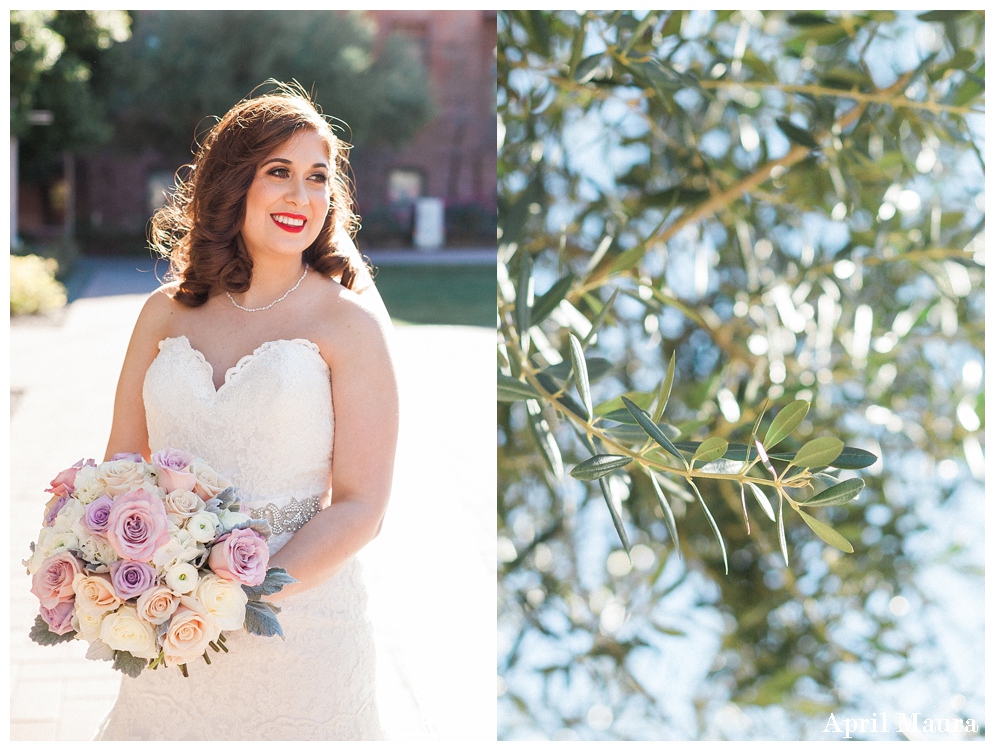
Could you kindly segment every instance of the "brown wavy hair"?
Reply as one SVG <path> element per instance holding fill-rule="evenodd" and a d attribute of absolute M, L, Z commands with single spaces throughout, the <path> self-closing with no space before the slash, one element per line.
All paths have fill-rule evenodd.
<path fill-rule="evenodd" d="M 338 137 L 306 92 L 298 86 L 277 83 L 278 90 L 243 100 L 230 110 L 209 132 L 198 149 L 193 163 L 177 171 L 175 192 L 151 220 L 150 244 L 153 250 L 170 259 L 169 281 L 180 282 L 173 292 L 173 298 L 192 308 L 204 304 L 213 293 L 248 291 L 253 264 L 240 232 L 245 218 L 246 196 L 262 160 L 298 133 L 310 130 L 320 134 L 329 150 L 331 206 L 316 240 L 303 253 L 303 261 L 320 273 L 352 289 L 359 279 L 361 261 L 336 246 L 335 237 L 341 231 L 353 237 L 360 224 L 354 211 L 347 153 L 350 146 Z"/>

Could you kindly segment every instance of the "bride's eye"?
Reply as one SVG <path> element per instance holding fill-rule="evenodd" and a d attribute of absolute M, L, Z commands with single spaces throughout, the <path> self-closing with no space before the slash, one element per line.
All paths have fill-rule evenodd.
<path fill-rule="evenodd" d="M 289 170 L 285 167 L 276 167 L 270 170 L 266 173 L 275 177 L 282 178 L 289 176 Z"/>
<path fill-rule="evenodd" d="M 324 173 L 316 173 L 311 176 L 311 179 L 314 181 L 323 184 L 327 184 L 329 177 Z"/>

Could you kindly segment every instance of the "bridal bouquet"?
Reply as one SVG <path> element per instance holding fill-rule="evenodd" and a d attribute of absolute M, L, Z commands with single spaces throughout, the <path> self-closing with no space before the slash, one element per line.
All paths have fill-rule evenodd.
<path fill-rule="evenodd" d="M 235 489 L 209 466 L 184 451 L 163 448 L 146 463 L 139 454 L 119 454 L 97 466 L 93 460 L 81 461 L 59 473 L 46 491 L 53 495 L 46 507 L 42 529 L 25 565 L 32 578 L 31 592 L 40 599 L 40 612 L 29 635 L 39 644 L 48 645 L 76 638 L 89 642 L 87 658 L 112 660 L 115 668 L 134 678 L 147 668 L 178 666 L 185 677 L 188 663 L 201 657 L 210 664 L 210 651 L 226 651 L 224 631 L 243 629 L 262 636 L 284 635 L 276 616 L 279 608 L 260 599 L 295 581 L 280 568 L 268 568 L 270 525 L 241 512 Z"/>

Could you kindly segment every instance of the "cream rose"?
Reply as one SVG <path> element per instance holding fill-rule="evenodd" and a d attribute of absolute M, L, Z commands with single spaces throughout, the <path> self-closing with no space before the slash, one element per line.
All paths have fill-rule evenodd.
<path fill-rule="evenodd" d="M 164 505 L 169 516 L 173 517 L 177 517 L 181 520 L 186 519 L 192 516 L 205 508 L 205 501 L 192 491 L 181 489 L 177 489 L 167 494 L 164 500 Z M 176 524 L 182 524 L 182 521 L 177 521 Z"/>
<path fill-rule="evenodd" d="M 144 463 L 127 460 L 118 460 L 103 462 L 97 469 L 97 478 L 102 481 L 109 496 L 115 498 L 119 495 L 145 483 L 150 480 L 149 469 Z"/>
<path fill-rule="evenodd" d="M 136 657 L 146 659 L 154 659 L 158 654 L 159 650 L 156 640 L 155 632 L 151 624 L 139 617 L 136 608 L 130 605 L 124 605 L 117 611 L 104 617 L 100 630 L 100 640 L 113 649 L 129 652 Z"/>
<path fill-rule="evenodd" d="M 89 574 L 80 572 L 75 575 L 72 586 L 75 593 L 77 609 L 95 613 L 105 613 L 115 609 L 124 602 L 115 592 L 109 576 L 101 574 Z"/>
<path fill-rule="evenodd" d="M 194 488 L 194 492 L 205 501 L 209 500 L 215 497 L 223 490 L 231 485 L 228 480 L 221 476 L 205 463 L 196 459 L 190 466 L 189 469 L 196 478 L 196 484 Z"/>
<path fill-rule="evenodd" d="M 215 619 L 209 614 L 204 606 L 191 597 L 182 597 L 178 608 L 170 620 L 168 628 L 163 638 L 162 648 L 164 656 L 164 662 L 167 667 L 186 663 L 204 654 L 209 648 L 209 644 L 222 632 Z"/>
<path fill-rule="evenodd" d="M 244 627 L 246 604 L 248 599 L 246 594 L 238 583 L 225 580 L 213 574 L 208 574 L 202 578 L 193 595 L 215 619 L 222 630 L 236 630 Z"/>
<path fill-rule="evenodd" d="M 145 592 L 139 596 L 136 604 L 138 616 L 154 624 L 159 625 L 166 622 L 179 606 L 180 599 L 168 586 L 160 585 Z"/>
<path fill-rule="evenodd" d="M 73 615 L 72 625 L 82 639 L 91 643 L 99 638 L 102 624 L 107 615 L 107 612 L 100 612 L 81 609 L 77 607 Z"/>

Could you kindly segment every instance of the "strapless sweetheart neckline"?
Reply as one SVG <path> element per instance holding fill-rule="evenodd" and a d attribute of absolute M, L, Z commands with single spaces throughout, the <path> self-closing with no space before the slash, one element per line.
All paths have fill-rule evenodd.
<path fill-rule="evenodd" d="M 214 379 L 214 368 L 203 353 L 192 345 L 186 335 L 181 335 L 174 337 L 165 337 L 160 343 L 160 348 L 165 342 L 176 341 L 185 344 L 187 348 L 204 367 L 215 394 L 219 394 L 226 389 L 234 376 L 266 350 L 284 344 L 302 345 L 313 351 L 320 357 L 320 349 L 317 344 L 307 338 L 277 339 L 264 342 L 258 346 L 250 353 L 243 356 L 231 367 L 226 370 L 223 382 L 220 386 L 216 385 Z"/>

